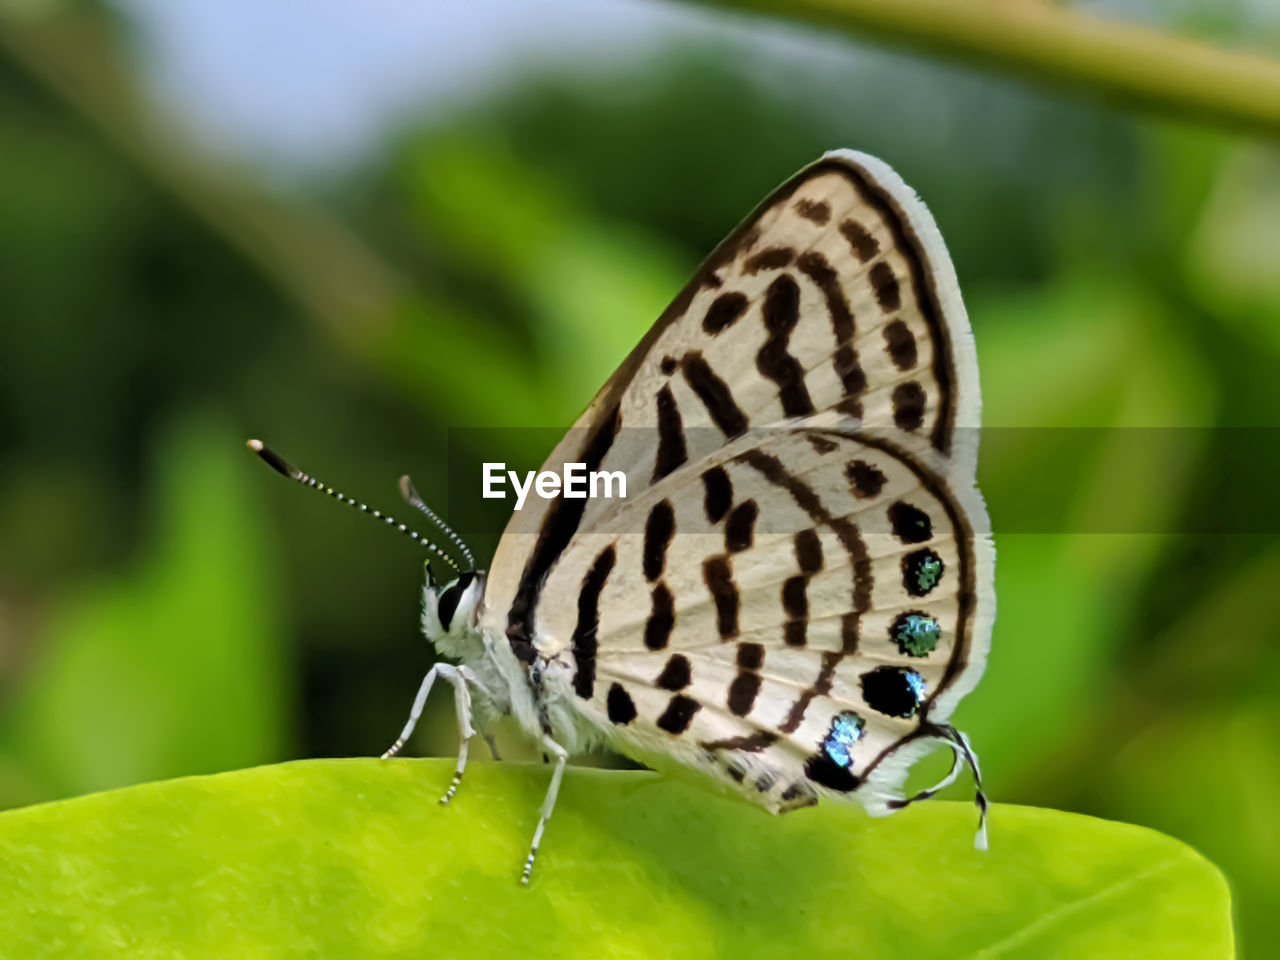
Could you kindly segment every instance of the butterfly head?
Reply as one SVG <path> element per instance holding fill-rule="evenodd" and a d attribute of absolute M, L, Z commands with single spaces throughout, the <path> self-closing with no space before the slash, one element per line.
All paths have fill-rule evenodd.
<path fill-rule="evenodd" d="M 422 624 L 427 638 L 446 656 L 460 656 L 471 651 L 479 637 L 477 625 L 484 588 L 485 575 L 475 571 L 474 556 L 463 540 L 423 501 L 407 476 L 401 477 L 400 486 L 403 497 L 440 529 L 461 559 L 461 565 L 457 557 L 390 516 L 343 494 L 293 466 L 259 440 L 251 439 L 246 443 L 249 449 L 280 474 L 300 484 L 317 490 L 368 515 L 407 536 L 433 554 L 435 558 L 457 573 L 456 578 L 442 585 L 436 584 L 429 562 L 425 564 L 426 578 Z"/>
<path fill-rule="evenodd" d="M 462 656 L 465 650 L 478 640 L 478 623 L 485 582 L 484 572 L 463 572 L 456 578 L 444 584 L 434 584 L 429 574 L 424 591 L 422 626 L 427 639 L 447 656 Z"/>

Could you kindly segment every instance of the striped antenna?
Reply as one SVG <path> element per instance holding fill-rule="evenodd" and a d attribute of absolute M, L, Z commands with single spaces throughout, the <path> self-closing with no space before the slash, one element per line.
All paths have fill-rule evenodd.
<path fill-rule="evenodd" d="M 424 546 L 456 571 L 461 572 L 456 562 L 433 543 L 389 515 L 346 496 L 291 465 L 259 440 L 250 438 L 246 444 L 249 449 L 280 474 L 308 487 L 316 489 L 337 500 L 371 515 L 410 537 L 414 541 Z"/>
<path fill-rule="evenodd" d="M 425 504 L 414 487 L 410 478 L 406 475 L 400 478 L 400 487 L 402 495 L 406 501 L 424 514 L 441 529 L 460 551 L 465 559 L 469 571 L 475 571 L 475 561 L 472 552 L 461 538 L 447 523 Z"/>

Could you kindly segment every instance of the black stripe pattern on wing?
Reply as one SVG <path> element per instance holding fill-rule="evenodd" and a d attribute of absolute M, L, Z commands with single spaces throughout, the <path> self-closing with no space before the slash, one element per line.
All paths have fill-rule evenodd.
<path fill-rule="evenodd" d="M 657 482 L 685 462 L 687 458 L 687 452 L 682 419 L 679 408 L 669 385 L 664 385 L 656 396 L 656 406 L 658 437 L 658 449 L 656 454 L 652 482 Z"/>
<path fill-rule="evenodd" d="M 580 526 L 587 499 L 559 497 L 552 503 L 542 521 L 535 545 L 528 558 L 508 614 L 507 638 L 515 656 L 527 666 L 536 658 L 533 643 L 535 613 L 541 591 L 551 568 L 561 556 Z M 619 407 L 616 403 L 591 431 L 576 461 L 584 463 L 587 474 L 597 471 L 612 445 L 620 425 Z"/>
<path fill-rule="evenodd" d="M 854 346 L 855 324 L 849 303 L 835 270 L 821 253 L 809 250 L 796 261 L 799 269 L 822 291 L 831 322 L 836 348 L 833 358 L 834 369 L 841 382 L 845 396 L 839 407 L 844 413 L 861 418 L 862 412 L 860 397 L 866 388 L 867 382 Z"/>
<path fill-rule="evenodd" d="M 688 384 L 704 405 L 712 421 L 729 440 L 745 434 L 749 423 L 748 418 L 737 405 L 728 386 L 713 370 L 699 351 L 689 351 L 681 360 L 681 369 Z"/>
<path fill-rule="evenodd" d="M 813 684 L 802 693 L 779 729 L 786 733 L 798 729 L 812 700 L 829 692 L 837 663 L 857 648 L 860 615 L 870 607 L 873 580 L 870 560 L 858 527 L 846 518 L 833 516 L 812 488 L 799 477 L 789 471 L 777 457 L 757 449 L 751 449 L 739 454 L 735 459 L 753 468 L 772 484 L 785 490 L 816 525 L 831 530 L 849 554 L 853 577 L 851 589 L 853 610 L 842 619 L 843 645 L 841 652 L 829 651 L 823 654 L 821 668 Z M 793 586 L 792 605 L 798 604 L 799 594 Z M 784 605 L 787 600 L 784 584 Z"/>
<path fill-rule="evenodd" d="M 651 610 L 645 626 L 644 641 L 647 648 L 654 651 L 666 648 L 675 624 L 674 599 L 669 589 L 661 579 L 666 563 L 666 555 L 675 534 L 676 524 L 674 509 L 669 501 L 663 500 L 651 509 L 645 526 L 642 561 L 642 569 L 647 580 L 654 585 L 651 590 Z"/>
<path fill-rule="evenodd" d="M 784 273 L 776 278 L 767 289 L 763 303 L 762 316 L 768 337 L 756 356 L 756 366 L 760 373 L 777 384 L 781 405 L 786 416 L 807 416 L 814 412 L 814 406 L 805 384 L 803 365 L 788 352 L 790 336 L 799 323 L 800 291 L 798 284 L 790 275 Z"/>
<path fill-rule="evenodd" d="M 669 501 L 665 500 L 653 506 L 649 513 L 644 530 L 642 564 L 644 575 L 649 582 L 655 582 L 662 574 L 665 567 L 667 553 L 675 533 L 675 516 L 674 509 Z"/>
<path fill-rule="evenodd" d="M 799 573 L 784 582 L 782 590 L 783 607 L 787 617 L 784 626 L 784 641 L 787 646 L 804 647 L 807 642 L 808 608 L 807 593 L 809 580 L 823 569 L 824 561 L 821 541 L 816 529 L 808 528 L 797 533 L 794 538 L 794 547 Z"/>
<path fill-rule="evenodd" d="M 576 667 L 573 683 L 576 694 L 583 699 L 590 699 L 594 692 L 598 643 L 597 636 L 599 625 L 599 601 L 607 579 L 616 562 L 616 546 L 611 544 L 599 554 L 584 579 L 578 598 L 578 617 L 571 641 Z"/>

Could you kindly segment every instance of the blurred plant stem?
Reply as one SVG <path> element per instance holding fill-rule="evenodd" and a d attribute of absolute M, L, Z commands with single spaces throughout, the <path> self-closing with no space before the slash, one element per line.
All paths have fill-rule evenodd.
<path fill-rule="evenodd" d="M 1110 98 L 1186 118 L 1239 128 L 1272 137 L 1280 135 L 1280 63 L 1268 59 L 1226 51 L 1189 39 L 1076 11 L 1046 0 L 712 0 L 700 0 L 711 5 L 754 11 L 784 19 L 808 22 L 927 51 L 943 57 L 984 66 L 1000 66 L 1030 78 L 1083 88 Z"/>

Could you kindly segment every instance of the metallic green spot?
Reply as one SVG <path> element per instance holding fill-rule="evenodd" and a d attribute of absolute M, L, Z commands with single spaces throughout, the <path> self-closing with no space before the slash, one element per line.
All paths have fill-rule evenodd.
<path fill-rule="evenodd" d="M 937 646 L 941 638 L 942 629 L 939 623 L 931 617 L 917 613 L 909 613 L 899 617 L 894 625 L 892 635 L 902 652 L 913 657 L 923 657 L 932 652 Z"/>
<path fill-rule="evenodd" d="M 931 554 L 920 563 L 917 573 L 917 587 L 922 594 L 931 591 L 940 581 L 944 567 L 942 560 L 935 555 Z"/>

